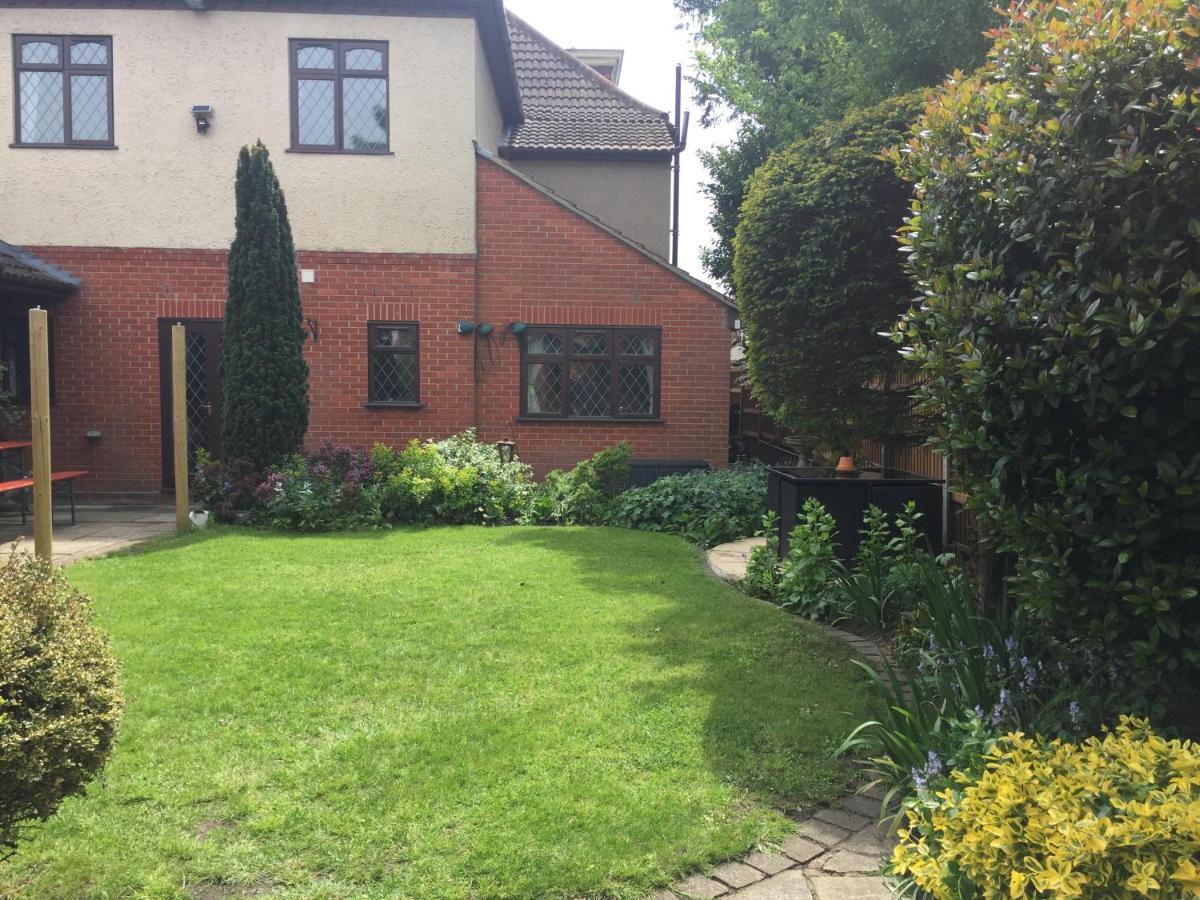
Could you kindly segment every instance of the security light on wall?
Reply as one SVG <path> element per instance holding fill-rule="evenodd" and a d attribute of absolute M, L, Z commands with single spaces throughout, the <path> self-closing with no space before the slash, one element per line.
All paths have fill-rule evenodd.
<path fill-rule="evenodd" d="M 197 132 L 202 135 L 207 133 L 211 124 L 211 120 L 215 114 L 215 108 L 211 105 L 201 104 L 191 106 L 191 113 L 196 123 Z"/>

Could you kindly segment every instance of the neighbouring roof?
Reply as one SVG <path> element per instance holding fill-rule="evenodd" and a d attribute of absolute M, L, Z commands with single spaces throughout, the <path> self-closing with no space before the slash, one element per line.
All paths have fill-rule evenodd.
<path fill-rule="evenodd" d="M 647 156 L 651 158 L 668 156 L 677 148 L 676 134 L 665 113 L 654 109 L 631 96 L 510 12 L 508 16 L 508 30 L 525 121 L 512 128 L 500 152 L 505 157 Z"/>
<path fill-rule="evenodd" d="M 476 143 L 475 147 L 477 155 L 497 166 L 538 193 L 573 213 L 637 252 L 652 262 L 706 294 L 730 312 L 732 322 L 732 314 L 737 312 L 737 307 L 732 299 L 679 267 L 671 264 L 666 259 L 597 218 L 538 182 L 523 172 L 504 161 Z"/>
<path fill-rule="evenodd" d="M 0 241 L 0 284 L 14 285 L 40 291 L 65 294 L 72 292 L 80 286 L 81 280 L 57 267 L 43 261 L 19 247 Z"/>

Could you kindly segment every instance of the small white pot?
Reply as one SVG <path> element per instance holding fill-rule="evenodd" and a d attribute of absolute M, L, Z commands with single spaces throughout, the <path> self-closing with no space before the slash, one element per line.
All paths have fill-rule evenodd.
<path fill-rule="evenodd" d="M 205 529 L 209 522 L 210 513 L 206 510 L 194 511 L 189 513 L 189 518 L 194 528 L 198 530 Z"/>

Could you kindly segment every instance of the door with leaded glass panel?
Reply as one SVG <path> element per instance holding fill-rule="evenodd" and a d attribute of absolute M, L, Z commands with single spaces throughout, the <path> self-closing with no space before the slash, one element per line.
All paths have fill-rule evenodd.
<path fill-rule="evenodd" d="M 188 457 L 190 467 L 194 470 L 197 449 L 203 449 L 215 456 L 219 455 L 221 423 L 219 366 L 221 340 L 223 324 L 221 320 L 182 320 L 185 330 L 185 394 L 187 407 Z M 174 490 L 171 368 L 171 327 L 180 320 L 160 319 L 159 324 L 163 481 L 164 490 Z"/>

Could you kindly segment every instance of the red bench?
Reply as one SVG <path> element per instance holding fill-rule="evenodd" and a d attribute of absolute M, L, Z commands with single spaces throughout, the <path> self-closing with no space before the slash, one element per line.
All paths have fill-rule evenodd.
<path fill-rule="evenodd" d="M 51 472 L 51 489 L 58 485 L 65 485 L 69 500 L 72 526 L 76 524 L 76 509 L 74 489 L 74 480 L 87 475 L 88 471 L 78 470 Z M 32 478 L 22 478 L 0 482 L 0 495 L 15 492 L 22 492 L 33 488 L 34 482 Z M 26 523 L 28 512 L 24 497 L 22 497 L 21 505 L 22 526 Z"/>

